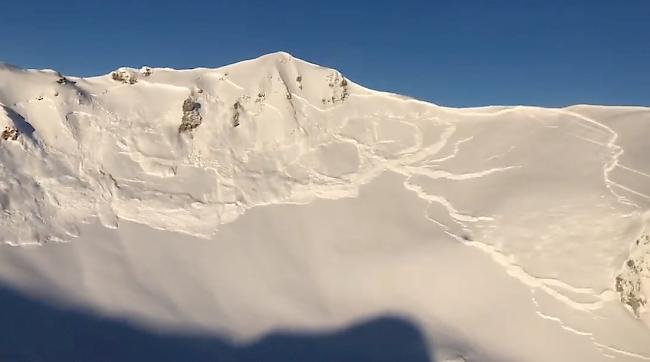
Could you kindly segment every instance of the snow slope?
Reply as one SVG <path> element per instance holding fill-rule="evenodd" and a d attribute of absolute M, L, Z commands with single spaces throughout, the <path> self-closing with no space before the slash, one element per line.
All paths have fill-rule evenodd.
<path fill-rule="evenodd" d="M 561 109 L 526 107 L 447 108 L 359 86 L 336 71 L 308 63 L 282 52 L 215 69 L 122 68 L 109 75 L 90 78 L 66 77 L 51 70 L 26 70 L 0 64 L 0 181 L 1 279 L 12 287 L 153 327 L 216 333 L 247 342 L 275 329 L 337 329 L 360 319 L 388 313 L 403 315 L 417 323 L 435 348 L 434 358 L 501 361 L 650 360 L 650 315 L 644 307 L 650 291 L 650 108 L 577 106 Z"/>

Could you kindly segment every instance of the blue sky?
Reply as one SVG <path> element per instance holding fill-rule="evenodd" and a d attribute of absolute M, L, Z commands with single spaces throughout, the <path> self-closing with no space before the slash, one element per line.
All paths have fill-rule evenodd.
<path fill-rule="evenodd" d="M 351 79 L 368 87 L 400 93 L 448 106 L 469 106 L 495 104 L 519 104 L 557 106 L 579 103 L 602 104 L 650 105 L 650 0 L 607 1 L 601 0 L 424 1 L 337 1 L 280 0 L 230 1 L 123 1 L 54 1 L 4 0 L 0 9 L 0 60 L 30 68 L 53 68 L 70 75 L 94 75 L 106 73 L 120 66 L 214 67 L 280 50 L 288 51 L 299 58 L 338 69 Z"/>

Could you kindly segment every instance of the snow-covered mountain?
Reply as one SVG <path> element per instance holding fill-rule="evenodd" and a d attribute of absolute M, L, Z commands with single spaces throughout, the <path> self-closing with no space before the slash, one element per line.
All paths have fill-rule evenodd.
<path fill-rule="evenodd" d="M 650 108 L 577 106 L 560 109 L 521 107 L 448 108 L 362 87 L 335 70 L 304 62 L 282 52 L 214 69 L 121 68 L 108 75 L 89 78 L 65 76 L 50 70 L 27 70 L 0 64 L 0 242 L 0 277 L 5 285 L 48 300 L 55 300 L 130 321 L 149 328 L 213 333 L 246 342 L 278 329 L 331 330 L 377 315 L 398 315 L 413 321 L 423 330 L 436 360 L 499 361 L 650 361 L 650 314 L 645 309 L 650 290 Z"/>

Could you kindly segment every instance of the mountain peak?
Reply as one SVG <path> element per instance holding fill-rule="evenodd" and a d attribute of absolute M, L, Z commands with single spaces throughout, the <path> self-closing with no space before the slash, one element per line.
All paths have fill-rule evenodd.
<path fill-rule="evenodd" d="M 35 208 L 31 217 L 7 236 L 14 243 L 42 242 L 48 240 L 63 240 L 74 233 L 64 221 L 54 228 L 37 221 L 75 213 L 81 218 L 98 216 L 107 227 L 116 224 L 119 218 L 141 219 L 131 212 L 139 212 L 152 226 L 166 229 L 172 227 L 182 232 L 206 237 L 212 234 L 222 222 L 236 217 L 251 206 L 277 199 L 293 198 L 293 186 L 283 191 L 256 187 L 245 191 L 239 187 L 223 188 L 216 194 L 210 189 L 190 191 L 187 197 L 172 197 L 171 204 L 183 211 L 172 217 L 163 215 L 167 211 L 150 209 L 152 203 L 135 194 L 151 192 L 150 186 L 174 180 L 169 187 L 188 171 L 220 183 L 247 183 L 236 170 L 246 169 L 251 173 L 272 170 L 280 177 L 276 167 L 292 169 L 282 171 L 283 177 L 294 178 L 296 186 L 309 181 L 306 167 L 291 164 L 319 153 L 323 142 L 334 142 L 333 135 L 343 119 L 331 118 L 346 112 L 349 116 L 375 110 L 376 106 L 348 107 L 355 96 L 367 96 L 371 93 L 347 80 L 340 72 L 301 61 L 284 52 L 278 52 L 215 69 L 120 68 L 105 76 L 86 78 L 69 78 L 54 72 L 22 72 L 3 75 L 0 101 L 14 117 L 5 122 L 12 130 L 29 129 L 16 138 L 13 149 L 35 167 L 27 173 L 11 176 L 28 186 L 30 174 L 57 178 L 59 174 L 93 181 L 87 198 L 76 199 L 74 208 L 51 209 Z M 33 191 L 45 198 L 51 193 L 67 198 L 60 194 L 67 186 L 56 183 L 52 190 L 33 190 L 26 186 L 12 193 L 14 199 L 28 199 Z M 116 206 L 114 196 L 98 196 L 96 186 L 114 195 L 125 192 L 129 195 L 122 206 Z M 208 223 L 191 205 L 198 202 L 215 212 Z M 333 178 L 344 177 L 353 170 L 321 171 Z M 134 197 L 139 198 L 149 211 L 137 207 L 128 212 Z M 144 181 L 140 187 L 121 180 L 127 179 Z M 90 186 L 75 182 L 73 189 L 83 189 Z M 49 169 L 54 164 L 60 165 L 58 170 Z M 354 151 L 350 162 L 357 163 Z M 110 198 L 109 206 L 101 199 Z M 349 149 L 347 140 L 342 147 Z"/>
<path fill-rule="evenodd" d="M 284 60 L 297 59 L 299 58 L 296 58 L 291 54 L 285 51 L 277 51 L 269 53 L 262 55 L 257 59 L 270 58 L 280 60 Z"/>
<path fill-rule="evenodd" d="M 172 316 L 194 325 L 216 327 L 237 308 L 266 308 L 267 303 L 247 303 L 251 290 L 272 291 L 281 297 L 273 307 L 244 313 L 241 326 L 250 327 L 250 315 L 268 317 L 258 327 L 244 330 L 252 336 L 274 326 L 290 327 L 307 316 L 304 291 L 316 285 L 315 301 L 340 301 L 342 287 L 351 291 L 339 314 L 346 315 L 364 302 L 388 311 L 417 311 L 432 306 L 418 318 L 431 337 L 445 325 L 460 325 L 464 331 L 486 322 L 472 334 L 472 345 L 486 350 L 495 345 L 494 330 L 504 331 L 508 339 L 517 338 L 523 329 L 530 331 L 526 345 L 496 343 L 509 353 L 491 356 L 485 360 L 562 360 L 574 355 L 578 342 L 588 361 L 609 361 L 600 352 L 650 356 L 647 331 L 637 319 L 648 322 L 647 300 L 650 295 L 650 227 L 643 213 L 650 209 L 648 124 L 650 108 L 584 106 L 561 109 L 519 107 L 447 108 L 364 89 L 337 71 L 301 61 L 282 51 L 215 69 L 121 68 L 106 76 L 73 79 L 52 71 L 0 71 L 0 234 L 4 243 L 18 246 L 58 241 L 96 242 L 97 229 L 110 240 L 96 248 L 107 254 L 100 264 L 82 259 L 64 272 L 58 256 L 46 263 L 33 258 L 34 265 L 64 278 L 79 272 L 85 283 L 56 284 L 67 296 L 96 285 L 110 285 L 110 295 L 132 295 L 138 302 L 128 305 L 164 323 Z M 140 275 L 168 275 L 167 254 L 174 263 L 187 262 L 189 272 L 172 284 L 165 278 L 161 288 L 143 288 Z M 208 290 L 211 298 L 241 295 L 232 308 L 205 296 L 221 315 L 186 301 L 193 289 Z M 241 286 L 234 273 L 214 272 L 216 264 L 260 282 L 254 288 L 212 294 L 214 286 Z M 139 255 L 125 263 L 139 282 L 105 272 L 117 255 Z M 178 287 L 172 294 L 174 312 L 152 312 L 150 298 Z M 540 339 L 561 347 L 557 353 L 540 357 L 538 347 Z M 515 315 L 503 329 L 504 316 L 492 313 L 494 306 L 507 306 Z M 201 278 L 200 288 L 185 288 L 183 280 Z M 328 306 L 314 321 L 329 321 L 332 315 Z M 279 322 L 277 310 L 300 310 Z M 73 249 L 57 248 L 44 253 L 61 256 Z M 102 293 L 94 302 L 121 302 Z M 291 214 L 281 204 L 303 205 Z M 166 242 L 172 253 L 161 252 L 157 244 Z M 136 223 L 145 237 L 127 230 Z M 285 288 L 288 284 L 300 291 L 295 298 Z M 296 270 L 313 279 L 296 279 Z M 357 275 L 355 283 L 347 284 L 349 275 Z M 370 293 L 358 293 L 357 282 Z M 210 243 L 197 243 L 196 238 L 212 239 Z M 6 256 L 4 267 L 16 260 Z M 78 265 L 92 266 L 80 273 Z M 27 280 L 21 272 L 15 280 Z"/>

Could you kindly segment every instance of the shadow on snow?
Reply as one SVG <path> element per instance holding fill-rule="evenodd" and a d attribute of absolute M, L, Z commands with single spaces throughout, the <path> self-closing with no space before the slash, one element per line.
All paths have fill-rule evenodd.
<path fill-rule="evenodd" d="M 394 317 L 383 317 L 364 322 L 337 332 L 300 334 L 296 333 L 275 333 L 249 345 L 238 345 L 216 337 L 204 337 L 163 334 L 142 330 L 119 320 L 98 317 L 87 313 L 51 306 L 0 285 L 0 361 L 182 361 L 352 361 L 429 361 L 430 357 L 425 341 L 419 330 L 410 322 Z"/>

